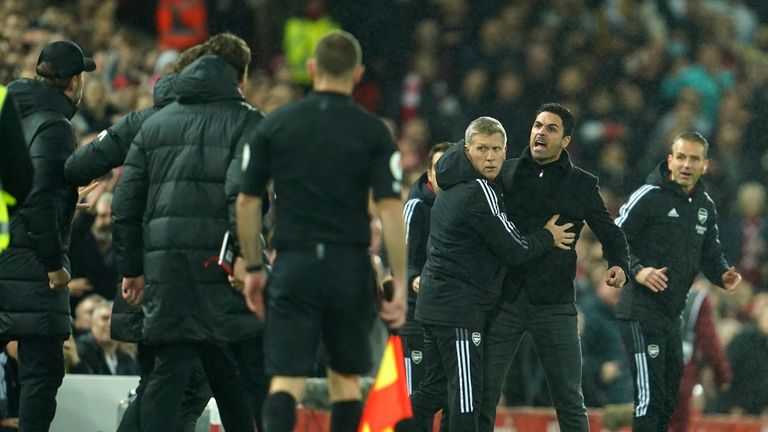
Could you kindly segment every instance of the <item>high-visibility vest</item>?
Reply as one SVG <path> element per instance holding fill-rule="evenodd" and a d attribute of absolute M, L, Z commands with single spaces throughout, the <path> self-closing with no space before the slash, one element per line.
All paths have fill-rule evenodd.
<path fill-rule="evenodd" d="M 0 252 L 7 248 L 10 241 L 10 230 L 9 221 L 8 206 L 12 206 L 15 205 L 16 201 L 13 196 L 4 191 L 2 187 L 2 183 L 0 180 Z M 0 115 L 2 111 L 7 93 L 7 90 L 5 86 L 0 85 Z"/>
<path fill-rule="evenodd" d="M 283 46 L 286 63 L 290 68 L 294 81 L 300 84 L 308 85 L 312 82 L 311 78 L 306 70 L 305 61 L 312 56 L 317 45 L 322 38 L 331 31 L 342 29 L 339 25 L 328 16 L 315 19 L 311 19 L 296 17 L 289 18 L 284 25 Z"/>

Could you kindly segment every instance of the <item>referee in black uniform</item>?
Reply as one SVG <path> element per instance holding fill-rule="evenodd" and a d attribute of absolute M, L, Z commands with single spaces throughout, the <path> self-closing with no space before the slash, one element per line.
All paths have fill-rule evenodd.
<path fill-rule="evenodd" d="M 302 100 L 275 111 L 249 136 L 250 157 L 244 157 L 245 176 L 238 202 L 237 220 L 242 252 L 246 265 L 245 295 L 250 307 L 261 317 L 265 316 L 264 292 L 267 276 L 264 271 L 259 236 L 261 229 L 261 199 L 270 179 L 274 179 L 276 222 L 273 241 L 277 254 L 267 293 L 265 348 L 267 374 L 273 376 L 264 412 L 264 426 L 270 432 L 294 431 L 295 404 L 303 395 L 306 377 L 312 370 L 316 351 L 322 339 L 329 356 L 328 378 L 332 410 L 331 431 L 356 431 L 362 411 L 359 375 L 371 370 L 369 335 L 375 316 L 375 279 L 368 250 L 370 239 L 368 206 L 370 189 L 382 222 L 384 239 L 395 281 L 392 300 L 382 300 L 380 316 L 392 329 L 404 324 L 406 307 L 405 274 L 405 244 L 400 193 L 400 174 L 393 141 L 384 124 L 352 101 L 350 95 L 363 72 L 359 42 L 350 34 L 338 30 L 322 38 L 306 66 L 313 79 L 313 92 Z"/>

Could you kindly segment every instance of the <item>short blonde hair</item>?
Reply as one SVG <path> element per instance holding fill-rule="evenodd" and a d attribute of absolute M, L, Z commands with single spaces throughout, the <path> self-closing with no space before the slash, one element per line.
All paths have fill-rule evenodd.
<path fill-rule="evenodd" d="M 507 142 L 507 137 L 505 129 L 497 119 L 487 116 L 482 116 L 472 121 L 465 131 L 465 145 L 467 146 L 471 145 L 472 137 L 477 134 L 490 135 L 498 133 L 503 135 L 505 147 Z"/>

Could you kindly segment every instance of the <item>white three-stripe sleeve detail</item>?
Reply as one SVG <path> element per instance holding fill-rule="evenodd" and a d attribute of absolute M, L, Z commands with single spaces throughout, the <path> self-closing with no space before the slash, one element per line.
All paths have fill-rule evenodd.
<path fill-rule="evenodd" d="M 406 230 L 406 243 L 408 240 L 411 220 L 416 206 L 421 200 L 417 198 L 413 198 L 408 200 L 405 205 L 403 211 L 404 219 Z"/>
<path fill-rule="evenodd" d="M 650 185 L 644 185 L 637 190 L 631 195 L 626 203 L 620 208 L 619 212 L 619 216 L 614 221 L 617 226 L 621 227 L 628 217 L 629 213 L 636 204 L 645 194 L 654 189 L 660 188 L 658 186 Z"/>
<path fill-rule="evenodd" d="M 526 248 L 528 247 L 527 241 L 520 233 L 517 229 L 507 218 L 505 213 L 500 212 L 498 205 L 497 197 L 495 191 L 489 186 L 485 180 L 477 179 L 485 196 L 488 204 L 491 210 L 492 214 L 498 217 L 504 227 L 510 234 L 516 242 Z"/>

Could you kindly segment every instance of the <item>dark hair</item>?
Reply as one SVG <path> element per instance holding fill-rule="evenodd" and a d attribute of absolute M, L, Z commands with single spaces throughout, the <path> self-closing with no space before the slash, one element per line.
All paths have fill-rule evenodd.
<path fill-rule="evenodd" d="M 704 158 L 706 159 L 707 157 L 709 145 L 705 137 L 698 132 L 690 131 L 679 134 L 675 137 L 670 148 L 670 154 L 672 153 L 672 149 L 675 143 L 680 140 L 693 141 L 698 143 L 702 145 L 704 150 Z"/>
<path fill-rule="evenodd" d="M 179 73 L 187 66 L 203 55 L 209 54 L 208 48 L 203 44 L 199 44 L 191 47 L 183 51 L 179 56 L 176 61 L 174 65 L 174 72 Z"/>
<path fill-rule="evenodd" d="M 203 54 L 213 54 L 218 56 L 234 67 L 238 74 L 239 78 L 243 79 L 251 60 L 251 51 L 246 42 L 241 38 L 231 33 L 220 33 L 210 38 L 202 44 L 209 50 Z"/>
<path fill-rule="evenodd" d="M 51 62 L 43 62 L 36 66 L 36 75 L 35 79 L 49 86 L 57 89 L 61 91 L 65 91 L 69 85 L 70 81 L 73 77 L 61 78 L 54 77 L 56 73 L 56 68 Z"/>
<path fill-rule="evenodd" d="M 572 136 L 575 125 L 574 117 L 571 111 L 563 105 L 558 103 L 545 103 L 539 107 L 536 113 L 536 116 L 543 112 L 549 112 L 557 115 L 560 117 L 563 124 L 564 132 L 564 136 Z"/>
<path fill-rule="evenodd" d="M 433 169 L 433 159 L 435 154 L 439 153 L 443 153 L 453 146 L 455 144 L 451 142 L 441 142 L 432 146 L 429 153 L 428 157 L 429 169 Z"/>
<path fill-rule="evenodd" d="M 362 51 L 359 42 L 352 34 L 342 31 L 333 31 L 322 38 L 316 47 L 314 52 L 317 68 L 321 71 L 335 77 L 340 77 L 352 73 L 357 66 L 361 64 L 362 58 Z"/>

